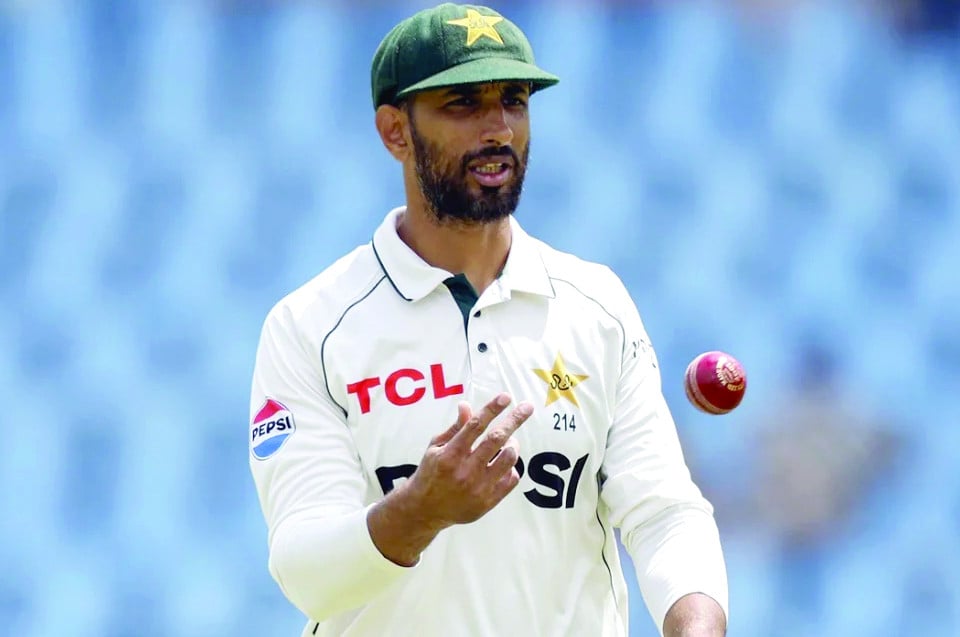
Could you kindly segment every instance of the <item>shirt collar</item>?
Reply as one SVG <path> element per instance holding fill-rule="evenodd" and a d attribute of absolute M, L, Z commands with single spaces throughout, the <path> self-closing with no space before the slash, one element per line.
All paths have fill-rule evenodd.
<path fill-rule="evenodd" d="M 500 278 L 502 287 L 509 290 L 540 295 L 550 298 L 555 298 L 555 293 L 538 242 L 527 234 L 512 215 L 510 219 L 512 237 L 511 249 Z"/>
<path fill-rule="evenodd" d="M 398 216 L 404 212 L 405 207 L 399 207 L 390 211 L 375 232 L 372 241 L 373 251 L 388 279 L 398 294 L 407 301 L 416 301 L 426 296 L 454 274 L 443 269 L 429 265 L 401 240 L 397 231 Z M 554 290 L 541 256 L 537 242 L 526 233 L 511 215 L 511 249 L 499 281 L 502 289 L 536 294 L 554 298 Z"/>

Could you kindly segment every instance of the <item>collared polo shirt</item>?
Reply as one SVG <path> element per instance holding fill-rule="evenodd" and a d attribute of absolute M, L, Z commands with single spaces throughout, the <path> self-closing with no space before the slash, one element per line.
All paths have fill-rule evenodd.
<path fill-rule="evenodd" d="M 369 244 L 359 247 L 277 304 L 266 319 L 258 348 L 251 399 L 250 464 L 269 531 L 270 571 L 288 598 L 308 616 L 303 635 L 465 635 L 624 636 L 628 634 L 627 594 L 613 531 L 618 526 L 635 561 L 646 604 L 658 627 L 672 602 L 688 592 L 706 592 L 726 608 L 726 580 L 712 509 L 690 478 L 662 392 L 656 358 L 635 307 L 623 284 L 609 269 L 560 252 L 531 237 L 511 218 L 511 249 L 500 277 L 478 296 L 464 276 L 428 265 L 400 239 L 396 227 L 403 208 L 390 211 Z M 400 567 L 380 555 L 365 526 L 368 508 L 413 474 L 431 439 L 455 422 L 459 400 L 477 409 L 502 391 L 536 406 L 534 413 L 518 430 L 520 483 L 500 504 L 475 522 L 442 530 L 414 567 Z"/>

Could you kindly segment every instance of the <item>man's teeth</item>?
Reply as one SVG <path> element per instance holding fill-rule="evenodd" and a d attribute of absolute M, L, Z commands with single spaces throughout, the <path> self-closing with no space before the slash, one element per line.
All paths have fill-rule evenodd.
<path fill-rule="evenodd" d="M 474 169 L 478 172 L 485 173 L 492 173 L 490 174 L 499 173 L 503 168 L 503 163 L 491 163 L 478 166 Z"/>

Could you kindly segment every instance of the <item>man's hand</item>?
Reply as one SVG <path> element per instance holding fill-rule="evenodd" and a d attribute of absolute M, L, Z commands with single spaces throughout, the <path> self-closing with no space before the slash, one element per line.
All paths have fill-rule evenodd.
<path fill-rule="evenodd" d="M 520 403 L 496 426 L 487 431 L 488 426 L 512 401 L 508 394 L 500 394 L 475 415 L 467 403 L 459 403 L 457 421 L 447 430 L 433 438 L 418 467 L 410 480 L 391 492 L 370 510 L 367 521 L 372 540 L 384 556 L 400 565 L 413 565 L 418 559 L 420 554 L 441 530 L 453 525 L 473 522 L 497 505 L 519 482 L 519 475 L 515 469 L 519 448 L 512 435 L 534 412 L 530 403 Z"/>
<path fill-rule="evenodd" d="M 682 597 L 673 604 L 665 616 L 663 627 L 663 637 L 723 637 L 726 633 L 726 617 L 720 605 L 710 596 L 700 593 L 692 593 Z"/>
<path fill-rule="evenodd" d="M 434 438 L 409 484 L 409 494 L 431 518 L 431 523 L 441 528 L 476 521 L 503 499 L 518 484 L 519 476 L 515 468 L 519 449 L 517 442 L 511 436 L 532 413 L 532 406 L 522 402 L 499 425 L 480 437 L 489 425 L 509 404 L 510 396 L 501 394 L 488 404 L 476 415 L 472 415 L 468 403 L 459 403 L 457 422 L 446 431 Z"/>

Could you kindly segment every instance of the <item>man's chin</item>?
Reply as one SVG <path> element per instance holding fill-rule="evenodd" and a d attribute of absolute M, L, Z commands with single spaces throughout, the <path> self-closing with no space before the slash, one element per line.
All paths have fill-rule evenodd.
<path fill-rule="evenodd" d="M 480 189 L 479 198 L 486 199 L 493 199 L 505 191 L 506 186 L 480 186 L 479 189 Z"/>
<path fill-rule="evenodd" d="M 462 183 L 459 189 L 448 191 L 448 195 L 442 198 L 426 197 L 430 202 L 438 220 L 472 225 L 489 223 L 499 221 L 512 215 L 519 202 L 519 191 L 516 186 L 516 181 L 512 179 L 508 182 L 498 186 L 484 186 L 472 180 Z"/>
<path fill-rule="evenodd" d="M 513 213 L 513 209 L 508 206 L 475 206 L 465 209 L 450 210 L 444 211 L 437 215 L 439 220 L 462 224 L 477 225 L 496 222 L 508 217 Z"/>

